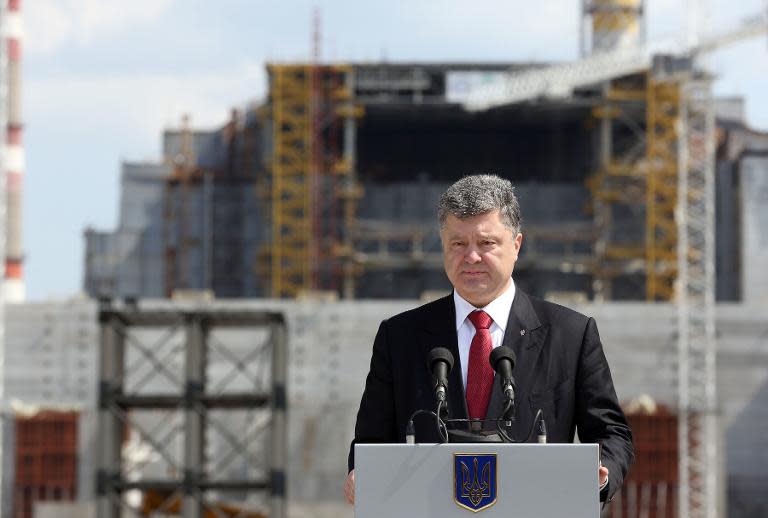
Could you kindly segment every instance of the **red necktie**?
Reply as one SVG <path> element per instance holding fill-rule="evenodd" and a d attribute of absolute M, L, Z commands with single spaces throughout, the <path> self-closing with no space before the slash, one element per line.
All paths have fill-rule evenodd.
<path fill-rule="evenodd" d="M 480 419 L 485 418 L 491 394 L 494 376 L 494 372 L 489 362 L 489 356 L 493 348 L 491 335 L 489 329 L 494 320 L 484 311 L 479 310 L 470 313 L 469 318 L 476 330 L 470 346 L 467 379 L 466 398 L 470 419 Z"/>

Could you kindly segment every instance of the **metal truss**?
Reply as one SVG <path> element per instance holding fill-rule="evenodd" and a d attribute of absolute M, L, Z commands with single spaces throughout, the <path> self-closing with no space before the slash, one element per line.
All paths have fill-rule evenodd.
<path fill-rule="evenodd" d="M 268 67 L 270 75 L 270 95 L 273 141 L 271 176 L 271 197 L 272 235 L 270 247 L 271 267 L 270 272 L 272 297 L 295 297 L 300 291 L 311 288 L 312 275 L 313 225 L 312 186 L 313 150 L 312 82 L 313 70 L 312 65 L 273 65 Z"/>
<path fill-rule="evenodd" d="M 677 289 L 678 327 L 678 347 L 680 483 L 679 516 L 689 518 L 713 518 L 719 515 L 718 471 L 719 467 L 717 455 L 719 442 L 715 363 L 716 359 L 716 342 L 714 308 L 715 283 L 714 222 L 714 167 L 715 155 L 714 118 L 710 78 L 693 78 L 686 82 L 683 92 L 679 187 L 678 192 L 678 282 Z"/>
<path fill-rule="evenodd" d="M 152 310 L 131 306 L 114 306 L 104 302 L 99 313 L 101 336 L 97 492 L 99 517 L 108 518 L 178 514 L 186 518 L 285 516 L 286 420 L 286 329 L 282 314 L 264 311 L 248 311 L 213 307 L 209 309 L 183 309 L 169 304 Z"/>

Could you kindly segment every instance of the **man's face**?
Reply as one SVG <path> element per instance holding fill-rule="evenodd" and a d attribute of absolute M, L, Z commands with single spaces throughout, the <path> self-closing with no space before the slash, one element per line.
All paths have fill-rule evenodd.
<path fill-rule="evenodd" d="M 452 215 L 448 216 L 440 233 L 443 249 L 445 272 L 459 295 L 476 307 L 484 307 L 502 293 L 509 285 L 522 241 L 522 234 L 514 235 L 512 231 L 502 223 L 499 210 L 463 219 L 459 219 Z"/>

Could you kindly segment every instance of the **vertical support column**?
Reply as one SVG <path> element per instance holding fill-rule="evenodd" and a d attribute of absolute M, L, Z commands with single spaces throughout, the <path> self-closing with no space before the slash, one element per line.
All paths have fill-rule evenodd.
<path fill-rule="evenodd" d="M 101 518 L 119 518 L 121 514 L 120 509 L 121 494 L 113 487 L 113 482 L 121 477 L 122 423 L 114 411 L 115 397 L 122 394 L 123 388 L 125 354 L 124 338 L 125 328 L 119 316 L 107 310 L 100 313 L 99 393 L 99 426 L 100 432 L 98 436 L 98 466 L 96 486 L 97 490 L 97 515 Z"/>
<path fill-rule="evenodd" d="M 207 328 L 206 323 L 200 315 L 189 316 L 186 325 L 185 396 L 184 459 L 184 493 L 182 497 L 182 517 L 187 518 L 202 518 L 203 514 L 202 497 L 200 486 L 200 481 L 203 474 L 205 417 L 206 407 L 200 403 L 205 391 L 205 384 Z"/>
<path fill-rule="evenodd" d="M 356 162 L 356 140 L 357 130 L 355 110 L 350 107 L 344 121 L 344 160 L 348 168 L 348 172 L 345 176 L 344 190 L 346 194 L 344 202 L 344 249 L 347 255 L 343 267 L 343 295 L 345 299 L 354 299 L 355 293 L 355 276 L 354 265 L 352 261 L 354 244 L 352 240 L 353 227 L 356 223 L 356 197 L 357 185 Z M 354 71 L 351 66 L 346 75 L 346 88 L 350 95 L 352 102 L 355 97 L 355 84 Z"/>
<path fill-rule="evenodd" d="M 271 324 L 270 328 L 272 348 L 272 408 L 271 435 L 272 439 L 270 463 L 270 518 L 282 518 L 286 517 L 287 443 L 288 434 L 287 423 L 287 336 L 285 322 L 281 319 Z"/>
<path fill-rule="evenodd" d="M 202 246 L 203 276 L 201 284 L 201 290 L 210 290 L 211 294 L 215 293 L 215 287 L 213 282 L 214 238 L 214 234 L 216 229 L 213 219 L 215 211 L 214 202 L 214 190 L 216 187 L 214 183 L 214 177 L 212 172 L 208 171 L 203 173 L 202 186 L 203 196 L 203 215 Z"/>

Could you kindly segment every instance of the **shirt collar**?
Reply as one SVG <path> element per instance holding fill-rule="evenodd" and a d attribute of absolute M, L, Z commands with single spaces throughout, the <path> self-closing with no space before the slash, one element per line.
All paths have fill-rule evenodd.
<path fill-rule="evenodd" d="M 514 299 L 516 290 L 514 280 L 512 280 L 509 287 L 500 295 L 486 306 L 482 308 L 475 307 L 458 294 L 454 288 L 453 292 L 453 296 L 456 312 L 456 329 L 458 330 L 464 322 L 470 313 L 478 309 L 483 309 L 504 332 L 505 332 L 511 307 Z"/>

